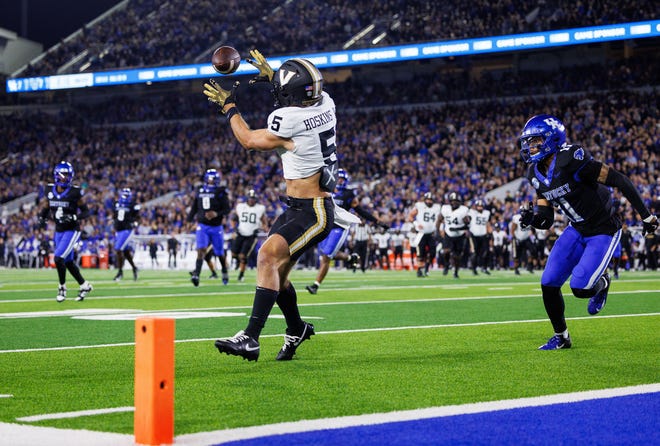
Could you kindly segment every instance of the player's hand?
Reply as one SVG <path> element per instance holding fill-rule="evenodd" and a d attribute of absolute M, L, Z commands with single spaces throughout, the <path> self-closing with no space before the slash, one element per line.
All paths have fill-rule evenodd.
<path fill-rule="evenodd" d="M 653 215 L 650 215 L 650 216 L 643 220 L 643 224 L 642 235 L 645 236 L 648 234 L 653 234 L 658 228 L 659 224 L 657 216 Z"/>
<path fill-rule="evenodd" d="M 77 216 L 74 214 L 65 214 L 59 219 L 60 223 L 65 224 L 71 223 L 77 221 Z"/>
<path fill-rule="evenodd" d="M 520 220 L 520 224 L 523 229 L 525 229 L 531 225 L 533 221 L 534 213 L 533 209 L 530 202 L 527 207 L 523 206 L 520 210 L 521 219 Z"/>
<path fill-rule="evenodd" d="M 377 225 L 381 228 L 389 231 L 390 227 L 387 223 L 382 222 L 378 222 Z"/>
<path fill-rule="evenodd" d="M 250 51 L 251 58 L 244 59 L 249 63 L 259 70 L 259 75 L 258 75 L 249 81 L 249 84 L 253 84 L 257 82 L 268 81 L 266 82 L 271 82 L 274 76 L 274 72 L 268 63 L 265 58 L 256 48 Z"/>
<path fill-rule="evenodd" d="M 218 213 L 216 211 L 210 210 L 205 212 L 205 218 L 209 219 L 209 220 L 213 219 L 218 216 Z"/>
<path fill-rule="evenodd" d="M 235 82 L 231 90 L 227 90 L 221 87 L 214 79 L 210 79 L 209 82 L 204 84 L 205 89 L 203 92 L 207 97 L 208 100 L 218 105 L 221 109 L 222 113 L 225 113 L 224 107 L 229 104 L 235 104 L 236 100 L 236 89 L 240 84 L 239 80 Z"/>
<path fill-rule="evenodd" d="M 38 222 L 39 228 L 44 229 L 48 228 L 47 227 L 47 221 L 45 218 L 41 217 L 40 217 Z"/>

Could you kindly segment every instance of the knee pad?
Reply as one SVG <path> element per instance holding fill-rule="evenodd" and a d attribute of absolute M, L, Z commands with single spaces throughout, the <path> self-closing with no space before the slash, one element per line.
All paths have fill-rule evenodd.
<path fill-rule="evenodd" d="M 594 293 L 592 289 L 572 288 L 571 288 L 573 295 L 578 298 L 584 299 L 592 297 Z"/>

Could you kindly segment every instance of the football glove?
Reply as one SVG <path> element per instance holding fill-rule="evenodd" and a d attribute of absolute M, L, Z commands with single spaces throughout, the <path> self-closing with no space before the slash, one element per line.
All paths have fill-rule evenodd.
<path fill-rule="evenodd" d="M 248 58 L 245 60 L 259 70 L 259 74 L 248 82 L 251 84 L 264 81 L 271 82 L 274 76 L 274 72 L 268 63 L 263 55 L 256 49 L 250 51 L 250 54 L 254 59 Z"/>
<path fill-rule="evenodd" d="M 228 104 L 235 104 L 236 100 L 236 89 L 240 84 L 239 80 L 235 82 L 230 91 L 223 88 L 214 80 L 210 78 L 209 83 L 204 84 L 205 89 L 203 92 L 207 97 L 208 100 L 218 105 L 223 113 L 225 113 L 224 106 Z"/>
<path fill-rule="evenodd" d="M 63 224 L 68 224 L 77 221 L 77 215 L 73 214 L 64 214 L 59 220 L 60 223 Z"/>
<path fill-rule="evenodd" d="M 525 229 L 531 225 L 533 221 L 534 217 L 534 212 L 532 207 L 531 204 L 526 207 L 521 207 L 520 212 L 521 217 L 520 222 L 521 228 Z"/>
<path fill-rule="evenodd" d="M 648 234 L 653 234 L 658 228 L 659 223 L 658 222 L 658 218 L 654 215 L 650 215 L 650 216 L 643 220 L 643 224 L 642 235 L 645 236 Z"/>
<path fill-rule="evenodd" d="M 46 219 L 42 217 L 40 217 L 38 222 L 39 228 L 44 229 L 46 229 L 48 224 Z"/>

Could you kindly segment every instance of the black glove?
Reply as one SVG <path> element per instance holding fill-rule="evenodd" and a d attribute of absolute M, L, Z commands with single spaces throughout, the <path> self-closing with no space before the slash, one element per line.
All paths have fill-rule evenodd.
<path fill-rule="evenodd" d="M 59 222 L 63 224 L 68 224 L 77 221 L 77 216 L 74 214 L 65 214 L 60 218 Z"/>
<path fill-rule="evenodd" d="M 221 87 L 214 79 L 210 79 L 209 82 L 204 84 L 205 90 L 202 92 L 207 96 L 208 100 L 216 104 L 220 107 L 222 113 L 225 113 L 224 106 L 228 104 L 236 104 L 236 89 L 240 84 L 239 80 L 235 82 L 230 90 L 227 90 Z"/>
<path fill-rule="evenodd" d="M 643 220 L 643 224 L 642 235 L 645 236 L 648 234 L 653 234 L 658 228 L 659 223 L 658 222 L 658 218 L 654 215 L 652 215 Z"/>
<path fill-rule="evenodd" d="M 531 205 L 527 206 L 529 207 L 522 207 L 520 210 L 521 219 L 520 220 L 520 224 L 521 228 L 525 229 L 530 226 L 531 226 L 534 217 L 534 213 L 533 209 Z"/>
<path fill-rule="evenodd" d="M 44 229 L 48 228 L 47 227 L 47 221 L 45 218 L 41 217 L 39 217 L 39 221 L 38 222 L 39 228 Z"/>

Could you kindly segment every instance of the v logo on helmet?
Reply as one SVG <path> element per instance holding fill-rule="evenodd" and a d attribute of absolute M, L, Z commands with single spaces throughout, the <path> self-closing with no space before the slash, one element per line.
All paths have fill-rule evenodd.
<path fill-rule="evenodd" d="M 294 77 L 296 73 L 292 71 L 284 70 L 280 69 L 278 72 L 279 77 L 280 85 L 285 85 Z"/>

